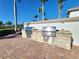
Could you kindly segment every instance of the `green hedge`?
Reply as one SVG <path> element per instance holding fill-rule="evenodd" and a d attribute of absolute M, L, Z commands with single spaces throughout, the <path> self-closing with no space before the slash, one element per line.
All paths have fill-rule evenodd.
<path fill-rule="evenodd" d="M 10 30 L 0 30 L 0 37 L 5 36 L 16 32 L 12 29 L 8 29 Z"/>

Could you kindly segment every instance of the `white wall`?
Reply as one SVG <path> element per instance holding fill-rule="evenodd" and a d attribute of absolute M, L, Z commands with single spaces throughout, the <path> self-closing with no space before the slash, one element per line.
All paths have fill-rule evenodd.
<path fill-rule="evenodd" d="M 75 45 L 79 45 L 79 29 L 78 25 L 79 27 L 79 22 L 66 22 L 64 23 L 52 23 L 40 24 L 30 24 L 29 26 L 40 29 L 45 26 L 56 26 L 57 29 L 62 30 L 60 29 L 70 30 L 71 34 L 72 32 L 73 41 L 74 39 L 73 44 Z M 26 24 L 23 26 L 26 27 Z"/>
<path fill-rule="evenodd" d="M 72 36 L 74 39 L 74 45 L 79 45 L 79 22 L 75 22 L 71 24 L 71 28 Z"/>
<path fill-rule="evenodd" d="M 76 17 L 78 17 L 79 15 L 79 11 L 73 11 L 69 13 L 69 18 Z"/>

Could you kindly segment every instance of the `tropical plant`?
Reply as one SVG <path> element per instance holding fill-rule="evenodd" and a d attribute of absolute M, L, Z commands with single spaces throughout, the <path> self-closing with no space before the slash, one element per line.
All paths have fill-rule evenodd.
<path fill-rule="evenodd" d="M 10 21 L 8 21 L 4 24 L 7 26 L 11 26 L 12 24 L 12 22 Z"/>
<path fill-rule="evenodd" d="M 40 18 L 40 15 L 39 15 L 41 11 L 41 8 L 38 8 L 38 22 Z"/>
<path fill-rule="evenodd" d="M 37 21 L 38 15 L 36 15 L 34 16 L 35 20 L 36 21 Z"/>
<path fill-rule="evenodd" d="M 2 27 L 3 23 L 4 22 L 0 21 L 0 27 Z"/>
<path fill-rule="evenodd" d="M 46 17 L 45 20 L 48 20 Z"/>
<path fill-rule="evenodd" d="M 44 4 L 49 0 L 40 0 L 42 4 L 42 20 L 44 20 L 44 12 L 45 14 L 44 8 Z"/>
<path fill-rule="evenodd" d="M 22 29 L 23 28 L 23 24 L 18 24 L 18 26 L 17 27 Z"/>
<path fill-rule="evenodd" d="M 61 18 L 63 5 L 66 0 L 58 0 L 58 18 Z"/>
<path fill-rule="evenodd" d="M 34 23 L 36 20 L 33 20 Z"/>

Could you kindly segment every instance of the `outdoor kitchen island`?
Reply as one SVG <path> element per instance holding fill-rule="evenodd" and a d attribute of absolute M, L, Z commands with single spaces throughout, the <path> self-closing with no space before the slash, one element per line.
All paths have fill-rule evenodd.
<path fill-rule="evenodd" d="M 58 31 L 56 31 L 56 37 L 53 38 L 54 39 L 54 46 L 56 44 L 57 46 L 62 47 L 64 46 L 64 48 L 66 48 L 66 49 L 70 49 L 70 47 L 69 46 L 71 46 L 72 44 L 77 46 L 79 46 L 79 27 L 77 27 L 79 25 L 79 17 L 73 17 L 73 18 L 63 18 L 63 19 L 47 20 L 47 21 L 44 21 L 42 22 L 42 21 L 39 21 L 39 22 L 28 22 L 28 23 L 24 23 L 24 28 L 26 28 L 26 27 L 33 27 L 33 29 L 32 29 L 32 35 L 31 35 L 31 39 L 36 40 L 36 41 L 45 42 L 43 41 L 42 30 L 43 27 L 55 26 L 56 27 L 56 30 L 58 30 Z M 22 35 L 24 38 L 27 38 L 26 31 L 23 29 L 24 32 L 23 32 L 23 35 Z M 52 41 L 50 42 L 48 41 L 49 44 L 53 44 Z M 59 43 L 60 41 L 62 41 L 62 43 Z M 64 44 L 66 44 L 67 43 L 66 47 Z M 65 39 L 66 41 L 63 41 Z M 66 42 L 68 40 L 68 43 Z M 35 29 L 35 31 L 33 29 Z M 56 43 L 56 42 L 58 42 Z M 63 43 L 65 43 L 63 44 Z M 68 44 L 69 43 L 69 44 Z M 68 45 L 69 45 L 69 46 Z"/>
<path fill-rule="evenodd" d="M 72 40 L 71 33 L 67 30 L 61 30 L 54 32 L 47 32 L 43 33 L 43 31 L 37 30 L 33 30 L 31 31 L 26 31 L 26 38 L 32 39 L 32 40 L 41 42 L 46 43 L 53 45 L 55 45 L 59 47 L 65 48 L 66 49 L 70 49 L 72 44 Z M 24 33 L 23 32 L 23 34 L 24 34 Z M 53 36 L 50 36 L 51 35 Z"/>
<path fill-rule="evenodd" d="M 36 33 L 36 31 L 32 33 L 32 38 L 30 39 L 34 39 L 33 40 L 46 43 L 58 46 L 63 48 L 70 49 L 70 48 L 72 44 L 71 41 L 72 43 L 71 33 L 68 31 L 62 30 L 64 31 L 60 30 L 62 31 L 58 31 L 57 30 L 56 35 L 55 37 L 49 37 L 45 39 L 44 36 L 43 36 L 41 31 L 37 31 Z M 45 42 L 45 40 L 46 40 L 46 41 Z"/>

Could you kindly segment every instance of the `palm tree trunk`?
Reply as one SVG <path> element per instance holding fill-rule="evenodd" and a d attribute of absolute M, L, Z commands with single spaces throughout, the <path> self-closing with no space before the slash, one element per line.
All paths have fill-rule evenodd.
<path fill-rule="evenodd" d="M 15 27 L 15 31 L 17 31 L 17 9 L 16 4 L 16 0 L 14 0 L 14 19 Z"/>
<path fill-rule="evenodd" d="M 60 20 L 62 13 L 61 2 L 60 4 L 59 2 L 58 13 L 58 17 Z"/>
<path fill-rule="evenodd" d="M 42 3 L 42 21 L 44 21 L 44 3 Z"/>

